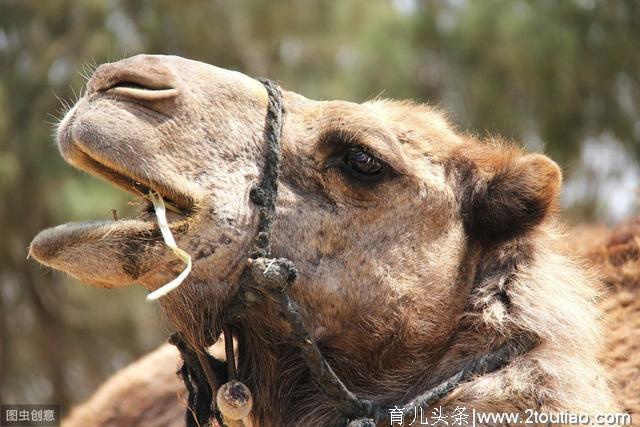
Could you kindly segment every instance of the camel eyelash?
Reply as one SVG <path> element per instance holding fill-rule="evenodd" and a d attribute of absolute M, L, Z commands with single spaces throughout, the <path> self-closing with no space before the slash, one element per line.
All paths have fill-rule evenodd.
<path fill-rule="evenodd" d="M 378 159 L 383 162 L 382 157 L 363 142 L 366 141 L 367 133 L 363 131 L 356 132 L 338 127 L 324 131 L 319 139 L 319 146 L 321 151 L 325 154 L 327 158 L 338 156 L 353 150 L 361 150 Z"/>
<path fill-rule="evenodd" d="M 357 184 L 370 184 L 379 182 L 390 175 L 391 169 L 387 163 L 380 156 L 360 142 L 363 135 L 354 135 L 353 133 L 342 130 L 333 130 L 324 133 L 321 139 L 321 145 L 326 151 L 326 160 L 324 166 L 324 170 L 334 169 L 340 171 L 342 175 L 352 183 Z"/>

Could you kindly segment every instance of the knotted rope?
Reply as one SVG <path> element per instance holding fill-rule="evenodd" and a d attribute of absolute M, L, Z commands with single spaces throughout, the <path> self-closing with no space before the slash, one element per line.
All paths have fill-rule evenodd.
<path fill-rule="evenodd" d="M 180 353 L 183 363 L 178 372 L 188 391 L 187 410 L 185 414 L 185 421 L 186 427 L 203 427 L 209 425 L 211 418 L 221 422 L 220 413 L 213 404 L 213 393 L 226 379 L 226 367 L 224 363 L 205 353 L 195 353 L 179 333 L 174 333 L 168 342 L 176 346 Z M 208 375 L 205 370 L 210 371 Z"/>

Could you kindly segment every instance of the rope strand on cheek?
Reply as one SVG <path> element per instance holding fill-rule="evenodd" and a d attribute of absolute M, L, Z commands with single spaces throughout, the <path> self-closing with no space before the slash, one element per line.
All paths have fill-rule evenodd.
<path fill-rule="evenodd" d="M 271 233 L 278 189 L 278 179 L 280 168 L 281 153 L 280 142 L 282 131 L 282 120 L 284 112 L 281 92 L 278 85 L 273 81 L 265 79 L 260 79 L 268 94 L 268 105 L 266 118 L 265 137 L 267 143 L 264 170 L 260 184 L 251 189 L 250 196 L 253 203 L 258 206 L 259 222 L 257 235 L 254 242 L 254 248 L 250 254 L 250 258 L 271 257 Z"/>

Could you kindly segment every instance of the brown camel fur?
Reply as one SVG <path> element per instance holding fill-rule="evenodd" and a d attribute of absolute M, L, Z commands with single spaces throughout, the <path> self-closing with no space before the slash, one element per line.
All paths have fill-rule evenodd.
<path fill-rule="evenodd" d="M 497 140 L 482 141 L 456 131 L 438 110 L 414 103 L 377 100 L 356 104 L 341 101 L 319 102 L 285 91 L 282 170 L 272 238 L 274 255 L 290 258 L 299 267 L 299 280 L 289 289 L 314 340 L 341 379 L 355 394 L 382 404 L 401 405 L 461 369 L 470 359 L 518 334 L 537 339 L 538 346 L 500 370 L 463 383 L 437 404 L 450 413 L 459 406 L 480 411 L 607 412 L 617 409 L 598 358 L 603 333 L 596 304 L 598 283 L 585 266 L 554 249 L 559 237 L 555 208 L 561 184 L 560 169 L 544 155 L 528 154 Z M 194 259 L 194 269 L 185 283 L 160 301 L 171 324 L 197 347 L 211 346 L 220 332 L 221 316 L 238 289 L 238 280 L 258 222 L 248 191 L 261 175 L 265 157 L 264 127 L 267 96 L 261 84 L 247 76 L 177 57 L 142 55 L 99 67 L 88 82 L 87 91 L 59 125 L 58 144 L 64 159 L 135 194 L 154 189 L 181 212 L 169 218 L 177 241 Z M 135 282 L 153 291 L 183 269 L 162 242 L 151 209 L 144 209 L 138 219 L 63 225 L 40 233 L 32 243 L 31 254 L 40 261 L 96 286 L 113 287 Z M 261 426 L 332 425 L 338 421 L 333 405 L 309 377 L 307 367 L 289 341 L 289 328 L 266 304 L 238 322 L 238 376 L 253 391 L 255 403 L 250 422 Z"/>

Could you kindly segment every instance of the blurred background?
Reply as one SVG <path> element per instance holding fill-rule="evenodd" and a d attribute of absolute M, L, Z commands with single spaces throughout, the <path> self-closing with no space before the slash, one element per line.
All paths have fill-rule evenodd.
<path fill-rule="evenodd" d="M 569 222 L 615 222 L 638 211 L 638 189 L 640 181 L 640 1 L 552 0 L 524 1 L 418 0 L 282 1 L 240 0 L 231 1 L 119 0 L 48 1 L 0 0 L 0 403 L 61 403 L 63 411 L 87 397 L 109 374 L 165 341 L 169 331 L 156 307 L 145 302 L 143 289 L 99 290 L 89 288 L 26 259 L 28 243 L 39 230 L 63 222 L 108 217 L 112 208 L 125 206 L 129 196 L 64 164 L 54 144 L 53 127 L 68 104 L 73 104 L 85 82 L 84 75 L 98 64 L 143 52 L 177 54 L 257 76 L 276 78 L 284 87 L 317 99 L 344 99 L 360 102 L 373 97 L 408 98 L 443 106 L 462 130 L 472 130 L 480 136 L 497 133 L 517 141 L 533 151 L 546 152 L 565 170 L 564 215 Z"/>

